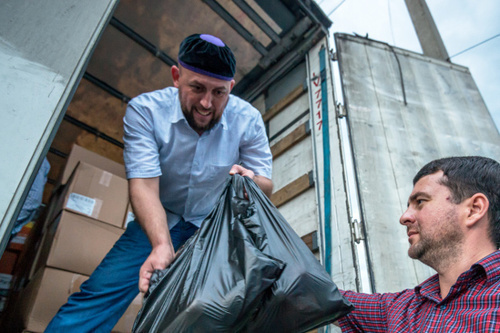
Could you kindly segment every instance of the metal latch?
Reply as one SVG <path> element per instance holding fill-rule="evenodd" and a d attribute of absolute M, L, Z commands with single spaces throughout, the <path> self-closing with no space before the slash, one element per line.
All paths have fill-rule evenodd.
<path fill-rule="evenodd" d="M 352 232 L 354 241 L 358 244 L 363 240 L 365 239 L 364 236 L 362 222 L 357 220 L 358 219 L 354 219 L 351 224 Z"/>
<path fill-rule="evenodd" d="M 342 118 L 346 117 L 346 110 L 344 106 L 340 103 L 338 103 L 336 107 L 337 116 L 338 118 Z"/>
<path fill-rule="evenodd" d="M 334 50 L 332 48 L 329 53 L 330 57 L 330 60 L 334 62 L 338 60 L 338 56 L 336 52 L 332 51 Z"/>

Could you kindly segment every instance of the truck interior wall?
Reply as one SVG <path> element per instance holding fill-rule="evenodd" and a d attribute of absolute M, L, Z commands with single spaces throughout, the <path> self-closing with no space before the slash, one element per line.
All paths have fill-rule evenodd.
<path fill-rule="evenodd" d="M 274 193 L 271 199 L 296 232 L 302 237 L 316 238 L 310 242 L 317 245 L 318 217 L 317 205 L 312 177 L 313 166 L 312 144 L 309 131 L 304 128 L 309 128 L 309 102 L 307 90 L 304 89 L 306 78 L 306 71 L 305 64 L 304 61 L 286 75 L 275 82 L 265 92 L 265 106 L 267 110 L 264 114 L 270 140 L 270 145 L 273 152 L 280 152 L 273 156 L 273 173 Z M 301 130 L 302 133 L 297 135 L 297 130 Z M 274 148 L 279 145 L 278 151 Z"/>
<path fill-rule="evenodd" d="M 268 88 L 266 92 L 266 105 L 267 109 L 271 108 L 275 105 L 281 100 L 285 98 L 294 88 L 298 86 L 303 85 L 306 79 L 306 71 L 305 62 L 301 62 L 301 63 L 291 70 L 291 71 L 271 85 Z"/>
<path fill-rule="evenodd" d="M 314 162 L 310 137 L 307 137 L 293 146 L 286 152 L 273 160 L 273 182 L 275 187 L 275 191 L 277 191 L 301 176 L 312 171 L 314 167 Z"/>
<path fill-rule="evenodd" d="M 299 98 L 288 107 L 287 106 L 286 112 L 281 112 L 271 119 L 270 118 L 268 129 L 269 127 L 269 136 L 271 144 L 280 140 L 291 132 L 301 124 L 309 120 L 309 100 L 307 94 L 302 94 Z"/>
<path fill-rule="evenodd" d="M 172 85 L 170 66 L 130 37 L 117 29 L 112 20 L 105 30 L 86 68 L 86 74 L 80 83 L 66 113 L 70 117 L 84 124 L 87 128 L 78 127 L 66 117 L 61 124 L 47 156 L 52 167 L 49 176 L 49 183 L 44 194 L 44 202 L 47 203 L 62 167 L 73 143 L 123 164 L 122 150 L 123 140 L 123 118 L 128 100 L 142 93 L 159 89 Z M 209 31 L 225 40 L 227 44 L 232 46 L 238 62 L 236 77 L 237 82 L 256 65 L 260 57 L 257 51 L 239 35 L 205 3 L 193 0 L 181 2 L 150 0 L 139 5 L 132 1 L 121 1 L 114 12 L 113 19 L 117 20 L 135 32 L 175 62 L 179 44 L 185 36 L 202 31 Z M 264 33 L 230 1 L 220 1 L 221 5 L 232 15 L 239 18 L 239 23 L 249 31 L 258 43 L 266 47 L 272 43 L 271 39 Z M 280 28 L 267 16 L 266 20 L 281 32 Z M 189 21 L 196 21 L 196 25 L 184 25 Z M 251 6 L 258 10 L 258 6 L 251 1 Z M 89 77 L 94 78 L 99 84 L 91 81 Z M 113 140 L 111 144 L 106 138 Z"/>
<path fill-rule="evenodd" d="M 300 195 L 296 197 L 279 207 L 280 212 L 285 218 L 299 236 L 311 234 L 318 231 L 318 224 L 319 218 L 315 193 L 315 189 L 312 187 L 307 190 Z"/>

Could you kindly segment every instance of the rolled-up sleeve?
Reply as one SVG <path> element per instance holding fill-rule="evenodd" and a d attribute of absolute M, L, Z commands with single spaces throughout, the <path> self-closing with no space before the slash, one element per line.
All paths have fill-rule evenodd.
<path fill-rule="evenodd" d="M 160 176 L 161 172 L 159 154 L 159 148 L 155 136 L 154 119 L 149 108 L 140 106 L 131 101 L 127 107 L 124 119 L 124 159 L 127 178 L 150 178 Z"/>
<path fill-rule="evenodd" d="M 240 146 L 240 158 L 243 166 L 253 171 L 257 175 L 263 176 L 271 179 L 272 175 L 272 156 L 264 124 L 262 118 L 259 113 L 253 120 L 246 130 Z"/>

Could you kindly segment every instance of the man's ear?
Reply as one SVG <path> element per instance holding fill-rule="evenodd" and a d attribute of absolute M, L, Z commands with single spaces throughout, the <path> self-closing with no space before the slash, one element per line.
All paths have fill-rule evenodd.
<path fill-rule="evenodd" d="M 473 226 L 480 220 L 486 216 L 489 208 L 489 201 L 487 197 L 482 193 L 476 193 L 471 197 L 466 200 L 467 207 L 468 213 L 466 224 L 469 228 Z"/>
<path fill-rule="evenodd" d="M 171 73 L 174 85 L 177 89 L 179 87 L 180 71 L 180 70 L 177 66 L 173 65 L 171 68 Z"/>

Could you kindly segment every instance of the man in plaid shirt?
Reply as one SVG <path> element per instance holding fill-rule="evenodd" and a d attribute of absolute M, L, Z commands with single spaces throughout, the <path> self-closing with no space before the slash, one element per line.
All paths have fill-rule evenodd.
<path fill-rule="evenodd" d="M 397 293 L 361 294 L 345 290 L 344 294 L 357 308 L 337 323 L 345 332 L 500 332 L 500 228 L 500 164 L 492 159 L 481 157 L 452 157 L 433 161 L 426 165 L 418 172 L 413 181 L 414 187 L 408 201 L 408 207 L 399 222 L 406 227 L 410 246 L 408 253 L 411 258 L 417 259 L 436 270 L 437 274 L 414 288 Z"/>

